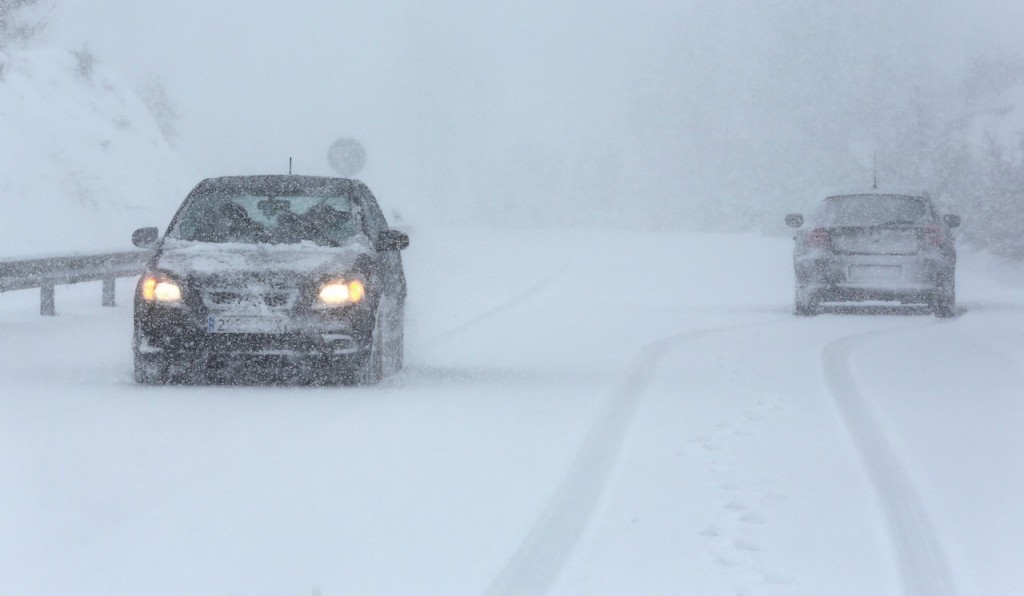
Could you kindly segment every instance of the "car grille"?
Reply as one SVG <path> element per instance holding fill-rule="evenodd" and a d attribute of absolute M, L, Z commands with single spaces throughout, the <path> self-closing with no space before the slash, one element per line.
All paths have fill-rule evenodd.
<path fill-rule="evenodd" d="M 289 357 L 300 357 L 306 355 L 339 355 L 352 353 L 360 349 L 357 340 L 348 334 L 320 334 L 311 336 L 302 334 L 257 334 L 214 334 L 204 337 L 204 344 L 211 354 L 261 354 L 269 356 Z"/>
<path fill-rule="evenodd" d="M 274 289 L 270 288 L 248 289 L 233 289 L 216 288 L 201 291 L 204 306 L 212 312 L 239 314 L 262 314 L 283 313 L 291 310 L 298 298 L 298 289 Z"/>

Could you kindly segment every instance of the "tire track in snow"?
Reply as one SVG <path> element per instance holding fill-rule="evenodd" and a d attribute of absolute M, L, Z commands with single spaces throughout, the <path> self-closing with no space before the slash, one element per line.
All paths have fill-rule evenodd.
<path fill-rule="evenodd" d="M 568 267 L 563 266 L 542 278 L 537 282 L 518 294 L 480 313 L 450 329 L 433 337 L 429 343 L 436 344 L 445 342 L 471 328 L 495 316 L 511 309 L 536 294 L 557 279 L 563 276 Z"/>
<path fill-rule="evenodd" d="M 735 324 L 685 332 L 654 341 L 644 346 L 634 358 L 626 378 L 612 393 L 596 419 L 555 492 L 526 536 L 484 593 L 488 596 L 534 595 L 547 593 L 571 555 L 592 517 L 621 448 L 640 398 L 645 391 L 661 361 L 671 352 L 683 344 L 721 333 L 742 329 L 776 324 L 794 320 L 788 317 L 757 323 Z"/>
<path fill-rule="evenodd" d="M 917 596 L 953 596 L 956 592 L 950 571 L 933 530 L 912 483 L 890 447 L 859 390 L 851 368 L 851 357 L 855 350 L 871 338 L 899 330 L 884 330 L 847 337 L 826 345 L 822 352 L 825 376 L 831 392 L 870 477 L 886 518 L 891 540 L 897 554 L 905 594 Z"/>

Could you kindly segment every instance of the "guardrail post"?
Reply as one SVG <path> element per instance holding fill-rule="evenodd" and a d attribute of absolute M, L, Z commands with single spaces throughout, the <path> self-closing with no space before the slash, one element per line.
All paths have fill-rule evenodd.
<path fill-rule="evenodd" d="M 115 307 L 115 279 L 113 278 L 103 280 L 102 297 L 102 305 L 108 307 Z"/>
<path fill-rule="evenodd" d="M 44 316 L 56 316 L 55 301 L 55 286 L 85 282 L 103 281 L 102 302 L 104 306 L 115 306 L 116 279 L 120 277 L 136 277 L 142 273 L 153 251 L 131 251 L 85 255 L 81 254 L 15 260 L 0 258 L 0 292 L 40 288 L 40 314 Z M 5 0 L 0 0 L 1 6 Z"/>
<path fill-rule="evenodd" d="M 55 290 L 54 285 L 42 285 L 40 288 L 41 299 L 40 310 L 41 315 L 46 316 L 53 316 L 56 314 L 55 309 Z"/>

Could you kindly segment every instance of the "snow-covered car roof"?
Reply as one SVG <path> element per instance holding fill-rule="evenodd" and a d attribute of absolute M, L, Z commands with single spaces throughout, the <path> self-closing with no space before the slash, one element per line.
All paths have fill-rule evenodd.
<path fill-rule="evenodd" d="M 858 187 L 836 188 L 827 189 L 818 196 L 824 198 L 839 196 L 858 195 L 896 195 L 921 197 L 931 199 L 929 193 L 920 188 L 913 187 L 891 186 L 885 186 L 883 187 Z"/>
<path fill-rule="evenodd" d="M 245 193 L 253 192 L 257 193 L 270 191 L 281 192 L 344 193 L 367 188 L 361 181 L 343 178 L 331 177 L 296 175 L 248 175 L 244 176 L 231 176 L 208 178 L 200 182 L 192 192 L 223 191 Z"/>

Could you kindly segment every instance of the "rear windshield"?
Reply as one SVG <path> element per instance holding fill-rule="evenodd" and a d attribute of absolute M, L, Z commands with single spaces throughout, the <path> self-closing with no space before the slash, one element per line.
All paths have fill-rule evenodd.
<path fill-rule="evenodd" d="M 196 196 L 178 216 L 176 223 L 169 232 L 170 237 L 184 240 L 220 243 L 294 243 L 308 241 L 327 246 L 340 246 L 355 236 L 358 229 L 357 216 L 347 197 L 341 196 L 286 196 L 212 193 Z"/>
<path fill-rule="evenodd" d="M 931 210 L 926 198 L 902 195 L 872 195 L 846 195 L 829 197 L 824 200 L 815 217 L 816 225 L 824 227 L 870 226 L 887 225 L 911 225 L 927 223 L 932 217 Z"/>

